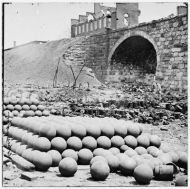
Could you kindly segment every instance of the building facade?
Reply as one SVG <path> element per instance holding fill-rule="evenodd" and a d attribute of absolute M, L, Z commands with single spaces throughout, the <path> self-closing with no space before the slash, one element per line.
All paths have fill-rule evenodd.
<path fill-rule="evenodd" d="M 138 3 L 116 3 L 116 7 L 110 7 L 104 6 L 100 3 L 94 3 L 94 13 L 88 12 L 86 12 L 86 15 L 79 15 L 79 19 L 71 19 L 71 37 L 73 37 L 87 35 L 93 34 L 105 31 L 105 29 L 109 28 L 109 29 L 113 30 L 117 29 L 131 26 L 136 25 L 138 25 L 138 18 L 140 14 L 140 12 L 138 8 Z"/>

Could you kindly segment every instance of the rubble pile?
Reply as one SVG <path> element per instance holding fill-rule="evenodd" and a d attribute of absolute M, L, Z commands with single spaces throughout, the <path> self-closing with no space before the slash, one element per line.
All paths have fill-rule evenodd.
<path fill-rule="evenodd" d="M 46 90 L 40 96 L 40 100 L 46 103 L 50 110 L 51 110 L 51 114 L 58 115 L 66 115 L 70 116 L 83 115 L 87 115 L 91 117 L 106 117 L 125 118 L 129 120 L 134 120 L 140 123 L 148 123 L 156 125 L 161 124 L 167 125 L 171 122 L 179 119 L 183 122 L 184 126 L 187 126 L 187 95 L 176 93 L 175 92 L 171 93 L 164 89 L 163 88 L 162 92 L 155 91 L 153 86 L 145 84 L 138 82 L 131 84 L 133 83 L 124 84 L 120 87 L 114 88 L 122 91 L 122 93 L 117 95 L 113 98 L 94 98 L 94 94 L 90 91 L 78 89 L 73 91 L 73 90 L 68 88 L 67 90 L 63 89 L 54 92 Z M 105 89 L 105 86 L 101 86 L 101 90 Z M 107 87 L 109 88 L 109 84 Z"/>

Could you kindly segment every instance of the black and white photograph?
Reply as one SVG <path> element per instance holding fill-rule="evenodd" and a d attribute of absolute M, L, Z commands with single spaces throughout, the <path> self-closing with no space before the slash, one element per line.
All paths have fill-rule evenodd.
<path fill-rule="evenodd" d="M 2 187 L 164 187 L 188 187 L 188 2 L 182 1 L 116 1 L 55 1 L 1 1 L 2 17 L 2 126 Z"/>

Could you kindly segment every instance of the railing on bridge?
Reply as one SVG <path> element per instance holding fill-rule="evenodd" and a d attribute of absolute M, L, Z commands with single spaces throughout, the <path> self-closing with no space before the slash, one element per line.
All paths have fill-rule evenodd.
<path fill-rule="evenodd" d="M 73 37 L 85 35 L 92 33 L 100 32 L 102 31 L 106 28 L 115 28 L 114 23 L 112 18 L 108 18 L 104 16 L 105 17 L 101 17 L 97 19 L 89 21 L 89 22 L 87 21 L 83 23 L 80 23 L 76 25 L 74 25 L 70 26 L 72 27 L 72 36 L 70 37 Z"/>

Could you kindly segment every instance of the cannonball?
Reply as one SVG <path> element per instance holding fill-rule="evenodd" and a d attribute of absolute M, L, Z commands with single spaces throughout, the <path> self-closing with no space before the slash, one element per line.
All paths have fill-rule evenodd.
<path fill-rule="evenodd" d="M 127 150 L 123 153 L 130 157 L 134 157 L 132 156 L 137 155 L 137 152 L 136 151 L 132 149 L 129 149 Z"/>
<path fill-rule="evenodd" d="M 36 141 L 35 146 L 37 150 L 42 151 L 49 151 L 51 147 L 51 142 L 45 137 L 39 137 Z"/>
<path fill-rule="evenodd" d="M 101 160 L 97 160 L 99 161 L 95 161 L 91 166 L 90 169 L 90 173 L 91 175 L 94 180 L 104 180 L 108 177 L 110 172 L 110 167 L 109 169 L 108 163 L 105 162 Z"/>
<path fill-rule="evenodd" d="M 181 175 L 183 176 L 179 176 L 176 178 L 175 185 L 176 186 L 188 186 L 188 176 L 186 175 Z"/>
<path fill-rule="evenodd" d="M 150 166 L 146 164 L 142 164 L 138 165 L 134 170 L 134 174 L 133 175 L 136 181 L 140 184 L 149 184 L 151 180 L 153 177 L 153 171 L 151 167 L 150 169 Z"/>
<path fill-rule="evenodd" d="M 39 105 L 38 104 L 37 109 L 41 111 L 45 110 L 45 106 L 41 105 Z"/>
<path fill-rule="evenodd" d="M 119 166 L 119 160 L 116 156 L 112 155 L 109 155 L 105 157 L 108 163 L 110 170 L 110 172 L 114 172 L 118 170 Z"/>
<path fill-rule="evenodd" d="M 84 149 L 81 149 L 78 153 L 78 158 L 79 164 L 84 165 L 89 165 L 90 162 L 93 157 L 93 153 L 88 149 L 82 148 Z"/>
<path fill-rule="evenodd" d="M 51 150 L 47 152 L 49 153 L 47 154 L 50 154 L 52 158 L 52 167 L 57 167 L 58 166 L 60 161 L 61 161 L 62 157 L 60 153 L 56 150 Z"/>
<path fill-rule="evenodd" d="M 120 162 L 122 158 L 123 159 L 124 159 L 128 157 L 125 153 L 120 153 L 115 156 L 119 159 Z"/>
<path fill-rule="evenodd" d="M 104 162 L 108 163 L 105 157 L 101 156 L 96 156 L 92 158 L 90 162 L 90 167 L 94 162 L 99 161 L 106 161 Z"/>
<path fill-rule="evenodd" d="M 105 149 L 101 148 L 97 148 L 93 151 L 93 155 L 96 156 L 103 156 L 101 155 L 105 153 Z"/>
<path fill-rule="evenodd" d="M 111 139 L 111 145 L 114 147 L 120 148 L 121 146 L 125 144 L 124 140 L 121 136 L 115 135 L 117 136 L 113 136 Z"/>
<path fill-rule="evenodd" d="M 31 110 L 36 111 L 37 110 L 37 106 L 35 105 L 31 105 L 30 108 Z"/>
<path fill-rule="evenodd" d="M 137 165 L 136 161 L 133 159 L 129 157 L 123 157 L 125 158 L 120 158 L 120 165 L 119 165 L 121 173 L 126 176 L 130 176 L 133 175 L 134 170 Z"/>
<path fill-rule="evenodd" d="M 181 152 L 179 156 L 178 165 L 183 168 L 186 169 L 187 169 L 188 159 L 188 154 L 185 152 Z"/>
<path fill-rule="evenodd" d="M 41 136 L 46 137 L 51 140 L 52 139 L 56 136 L 56 129 L 54 127 L 47 125 L 44 123 L 40 125 L 40 127 L 39 131 L 40 129 L 39 134 Z"/>
<path fill-rule="evenodd" d="M 18 111 L 21 111 L 22 109 L 21 105 L 17 105 L 19 104 L 15 105 L 14 109 Z"/>
<path fill-rule="evenodd" d="M 37 116 L 41 117 L 42 116 L 42 112 L 39 110 L 38 110 L 34 112 L 36 116 Z"/>
<path fill-rule="evenodd" d="M 62 159 L 59 164 L 59 170 L 62 176 L 66 177 L 70 177 L 74 176 L 74 175 L 76 172 L 78 168 L 77 169 L 77 164 L 75 160 L 73 158 L 67 157 L 63 159 Z"/>
<path fill-rule="evenodd" d="M 25 99 L 20 99 L 18 102 L 18 104 L 22 106 L 22 105 L 26 104 Z"/>
<path fill-rule="evenodd" d="M 170 154 L 168 153 L 164 153 L 158 156 L 158 157 L 162 162 L 163 164 L 167 164 L 172 162 L 172 158 Z"/>
<path fill-rule="evenodd" d="M 161 150 L 165 153 L 167 153 L 171 151 L 171 149 L 169 145 L 165 143 L 161 143 L 160 147 L 160 151 Z"/>
<path fill-rule="evenodd" d="M 64 124 L 66 125 L 57 124 L 55 125 L 56 127 L 56 132 L 58 136 L 62 137 L 66 140 L 70 137 L 71 137 L 72 132 L 71 134 L 71 129 L 68 125 Z"/>
<path fill-rule="evenodd" d="M 25 104 L 25 105 L 22 106 L 22 110 L 26 110 L 24 111 L 30 110 L 30 107 L 29 106 Z"/>
<path fill-rule="evenodd" d="M 78 155 L 77 152 L 72 149 L 67 149 L 63 151 L 62 156 L 64 158 L 68 157 L 73 158 L 77 163 L 78 159 Z"/>
<path fill-rule="evenodd" d="M 12 104 L 8 104 L 6 108 L 7 108 L 7 110 L 13 111 L 14 110 L 14 106 Z"/>
<path fill-rule="evenodd" d="M 34 135 L 29 135 L 28 137 L 27 144 L 33 148 L 36 149 L 38 149 L 39 145 L 38 143 L 39 135 L 36 135 L 32 134 Z M 46 145 L 49 145 L 49 141 L 48 141 Z"/>
<path fill-rule="evenodd" d="M 97 141 L 98 147 L 106 149 L 109 149 L 111 146 L 111 140 L 106 136 L 101 136 L 97 138 Z"/>
<path fill-rule="evenodd" d="M 125 137 L 124 140 L 126 145 L 134 149 L 135 147 L 136 149 L 138 142 L 137 144 L 137 139 L 133 136 L 131 135 L 129 135 Z"/>
<path fill-rule="evenodd" d="M 28 146 L 24 144 L 19 146 L 16 148 L 16 154 L 19 154 L 17 155 L 22 156 L 23 151 L 27 149 L 28 147 Z"/>
<path fill-rule="evenodd" d="M 114 129 L 114 127 L 110 125 L 105 125 L 107 124 L 101 126 L 101 135 L 104 136 L 108 137 L 109 138 L 113 137 L 115 132 Z"/>
<path fill-rule="evenodd" d="M 87 135 L 92 137 L 96 139 L 97 138 L 101 135 L 101 130 L 99 126 L 95 125 L 88 125 L 84 128 L 86 128 Z"/>
<path fill-rule="evenodd" d="M 86 136 L 86 131 L 85 127 L 79 124 L 73 124 L 71 125 L 72 135 L 80 138 L 80 139 Z"/>
<path fill-rule="evenodd" d="M 17 146 L 18 147 L 22 144 L 19 142 L 17 142 L 12 145 L 11 146 L 11 150 L 16 153 Z"/>
<path fill-rule="evenodd" d="M 21 155 L 22 157 L 32 163 L 33 163 L 35 154 L 34 155 L 34 150 L 31 148 L 30 148 L 23 150 L 23 151 Z"/>
<path fill-rule="evenodd" d="M 155 158 L 150 158 L 152 159 L 144 159 L 143 163 L 148 165 L 152 168 L 153 172 L 155 167 L 155 162 L 152 160 Z"/>
<path fill-rule="evenodd" d="M 140 134 L 143 133 L 143 126 L 140 124 L 138 124 L 140 130 Z"/>
<path fill-rule="evenodd" d="M 80 151 L 78 150 L 82 149 L 82 140 L 81 142 L 80 138 L 73 136 L 71 137 L 67 140 L 67 142 L 68 148 L 73 149 L 77 151 Z"/>
<path fill-rule="evenodd" d="M 120 149 L 121 152 L 125 152 L 126 150 L 130 148 L 130 147 L 124 144 L 124 145 L 121 146 Z"/>
<path fill-rule="evenodd" d="M 26 117 L 31 117 L 35 116 L 35 115 L 34 111 L 30 110 L 26 110 L 23 116 Z"/>
<path fill-rule="evenodd" d="M 150 160 L 153 161 L 154 165 L 154 167 L 164 164 L 163 163 L 159 158 L 154 158 Z"/>
<path fill-rule="evenodd" d="M 7 117 L 12 118 L 13 116 L 12 112 L 9 110 L 5 110 L 3 113 L 5 117 Z"/>
<path fill-rule="evenodd" d="M 126 137 L 127 133 L 127 127 L 121 123 L 122 124 L 118 124 L 114 125 L 115 135 L 121 136 L 122 137 Z"/>
<path fill-rule="evenodd" d="M 172 157 L 172 161 L 173 163 L 177 163 L 179 159 L 179 157 L 178 153 L 175 152 L 175 151 L 171 151 L 167 153 Z"/>
<path fill-rule="evenodd" d="M 27 105 L 31 105 L 32 103 L 30 99 L 25 99 L 25 104 Z"/>
<path fill-rule="evenodd" d="M 8 105 L 10 101 L 8 97 L 5 97 L 3 100 L 3 104 Z"/>
<path fill-rule="evenodd" d="M 139 146 L 135 148 L 135 150 L 139 155 L 146 154 L 147 154 L 147 150 L 143 147 L 141 146 Z"/>
<path fill-rule="evenodd" d="M 144 147 L 144 148 L 148 148 L 150 145 L 150 140 L 148 136 L 144 134 L 142 134 L 138 136 L 137 139 L 138 145 Z"/>
<path fill-rule="evenodd" d="M 152 159 L 154 157 L 150 154 L 142 154 L 141 156 L 145 159 Z"/>
<path fill-rule="evenodd" d="M 136 123 L 128 125 L 127 129 L 128 133 L 128 135 L 131 135 L 135 137 L 139 136 L 141 131 L 140 130 L 139 126 L 137 125 L 139 124 L 134 124 Z"/>
<path fill-rule="evenodd" d="M 12 112 L 13 116 L 18 116 L 19 114 L 20 113 L 16 110 L 15 110 L 13 111 Z"/>
<path fill-rule="evenodd" d="M 136 161 L 137 165 L 139 165 L 144 162 L 144 158 L 140 155 L 134 155 L 132 158 Z"/>
<path fill-rule="evenodd" d="M 114 155 L 118 154 L 119 152 L 120 154 L 120 150 L 118 148 L 114 147 L 113 147 L 108 150 Z"/>
<path fill-rule="evenodd" d="M 35 156 L 33 158 L 33 162 L 36 168 L 36 170 L 43 171 L 47 171 L 49 168 L 50 167 L 52 166 L 52 159 L 51 155 L 45 152 L 41 152 L 36 150 L 37 151 L 34 151 Z"/>
<path fill-rule="evenodd" d="M 38 101 L 40 100 L 35 99 L 31 99 L 32 104 L 38 106 L 40 102 Z"/>
<path fill-rule="evenodd" d="M 93 150 L 97 148 L 97 141 L 95 140 L 96 139 L 91 136 L 87 136 L 82 139 L 82 143 L 83 147 L 88 149 Z"/>
<path fill-rule="evenodd" d="M 51 140 L 51 145 L 52 149 L 54 149 L 60 152 L 61 153 L 67 148 L 67 144 L 65 140 L 66 139 L 64 139 L 61 137 L 56 137 Z"/>
<path fill-rule="evenodd" d="M 150 138 L 150 145 L 153 146 L 157 146 L 155 147 L 159 148 L 161 144 L 161 140 L 160 137 L 159 137 L 156 135 L 151 135 Z"/>
<path fill-rule="evenodd" d="M 147 152 L 154 157 L 158 157 L 158 156 L 160 152 L 160 151 L 157 147 L 153 146 L 149 146 L 147 149 Z"/>
<path fill-rule="evenodd" d="M 49 116 L 50 114 L 49 110 L 43 110 L 42 113 L 43 116 Z"/>

